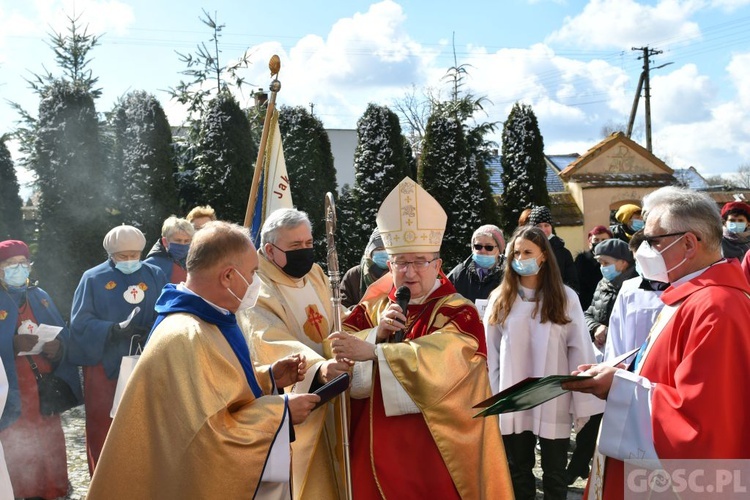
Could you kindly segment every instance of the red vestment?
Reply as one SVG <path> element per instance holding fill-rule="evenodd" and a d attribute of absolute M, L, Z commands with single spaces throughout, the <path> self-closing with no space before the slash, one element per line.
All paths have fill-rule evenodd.
<path fill-rule="evenodd" d="M 65 439 L 59 415 L 45 416 L 41 415 L 36 378 L 25 356 L 19 356 L 15 363 L 21 402 L 21 413 L 18 419 L 8 427 L 0 431 L 0 440 L 3 445 L 7 466 L 15 498 L 36 497 L 51 498 L 64 497 L 68 491 L 67 461 Z M 33 359 L 42 374 L 53 372 L 53 368 L 47 358 L 41 355 L 33 355 Z M 17 327 L 26 319 L 38 324 L 31 308 L 26 302 L 19 312 Z"/>
<path fill-rule="evenodd" d="M 750 403 L 737 391 L 750 377 L 750 337 L 748 329 L 750 310 L 750 287 L 737 260 L 712 265 L 694 279 L 677 287 L 669 287 L 660 298 L 668 307 L 683 302 L 655 341 L 639 373 L 656 385 L 651 392 L 651 419 L 656 453 L 660 459 L 750 459 Z M 607 457 L 604 479 L 604 499 L 615 499 L 624 497 L 624 462 Z"/>
<path fill-rule="evenodd" d="M 512 496 L 505 457 L 496 418 L 474 420 L 471 406 L 489 394 L 489 382 L 486 370 L 486 347 L 482 325 L 475 307 L 455 293 L 453 285 L 442 275 L 441 284 L 422 304 L 410 304 L 407 313 L 407 342 L 398 344 L 381 344 L 395 375 L 419 409 L 420 413 L 386 417 L 377 367 L 370 398 L 351 400 L 351 456 L 353 497 L 359 500 L 390 498 L 499 498 Z M 371 300 L 366 296 L 344 321 L 346 330 L 359 331 L 374 328 L 379 312 L 395 299 L 395 288 L 391 287 L 388 295 L 381 295 Z"/>

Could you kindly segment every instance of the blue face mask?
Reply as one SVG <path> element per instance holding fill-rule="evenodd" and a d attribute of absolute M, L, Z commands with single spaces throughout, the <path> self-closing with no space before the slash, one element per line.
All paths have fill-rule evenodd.
<path fill-rule="evenodd" d="M 139 260 L 126 260 L 128 261 L 123 261 L 115 263 L 115 267 L 123 273 L 126 274 L 131 274 L 139 270 L 142 266 L 142 262 Z"/>
<path fill-rule="evenodd" d="M 636 231 L 638 231 L 644 228 L 645 226 L 645 222 L 641 219 L 633 219 L 631 222 L 631 228 Z"/>
<path fill-rule="evenodd" d="M 30 272 L 30 268 L 28 265 L 20 264 L 6 267 L 4 270 L 4 277 L 3 279 L 7 285 L 14 287 L 21 287 L 26 285 Z"/>
<path fill-rule="evenodd" d="M 520 260 L 514 259 L 511 264 L 512 267 L 519 275 L 524 276 L 535 275 L 539 272 L 540 268 L 537 262 L 537 258 L 530 258 L 528 259 L 522 259 Z"/>
<path fill-rule="evenodd" d="M 372 253 L 372 260 L 378 267 L 382 269 L 386 269 L 387 267 L 388 256 L 387 251 L 376 251 Z"/>
<path fill-rule="evenodd" d="M 175 260 L 179 261 L 183 261 L 186 257 L 189 250 L 190 244 L 169 243 L 168 248 L 169 253 Z"/>
<path fill-rule="evenodd" d="M 472 253 L 472 258 L 475 264 L 481 268 L 488 269 L 494 266 L 497 260 L 495 255 L 484 255 L 480 254 Z"/>
<path fill-rule="evenodd" d="M 733 222 L 729 221 L 726 226 L 728 231 L 732 233 L 741 233 L 745 231 L 746 227 L 746 223 L 744 222 Z"/>
<path fill-rule="evenodd" d="M 615 264 L 609 264 L 611 265 L 601 266 L 601 272 L 603 277 L 607 280 L 611 282 L 621 274 L 621 272 L 616 270 Z"/>

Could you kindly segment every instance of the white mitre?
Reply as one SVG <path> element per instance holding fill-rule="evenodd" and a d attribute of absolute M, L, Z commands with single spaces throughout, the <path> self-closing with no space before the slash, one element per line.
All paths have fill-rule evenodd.
<path fill-rule="evenodd" d="M 389 255 L 407 253 L 430 253 L 439 252 L 447 221 L 447 215 L 437 201 L 425 190 L 410 178 L 406 177 L 389 193 L 379 209 L 376 220 L 378 229 L 381 235 L 386 249 Z"/>

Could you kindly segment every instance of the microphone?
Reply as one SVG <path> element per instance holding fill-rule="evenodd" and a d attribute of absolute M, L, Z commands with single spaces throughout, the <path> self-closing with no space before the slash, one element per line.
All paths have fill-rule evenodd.
<path fill-rule="evenodd" d="M 397 289 L 395 295 L 396 301 L 405 317 L 407 314 L 407 310 L 411 295 L 410 289 L 406 286 L 402 286 Z M 406 334 L 405 328 L 395 333 L 395 342 L 402 342 Z"/>

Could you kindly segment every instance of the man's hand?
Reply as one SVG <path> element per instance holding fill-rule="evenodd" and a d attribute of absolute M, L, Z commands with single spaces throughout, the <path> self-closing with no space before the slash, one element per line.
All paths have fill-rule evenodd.
<path fill-rule="evenodd" d="M 38 335 L 24 334 L 18 334 L 13 337 L 13 346 L 15 354 L 18 355 L 19 352 L 28 352 L 35 346 L 39 339 Z"/>
<path fill-rule="evenodd" d="M 376 334 L 377 338 L 377 342 L 382 342 L 387 341 L 396 332 L 405 328 L 405 324 L 407 320 L 400 307 L 396 304 L 392 303 L 381 313 L 377 327 Z"/>
<path fill-rule="evenodd" d="M 327 337 L 331 342 L 331 346 L 332 350 L 335 355 L 337 360 L 342 361 L 366 361 L 376 359 L 376 355 L 375 346 L 353 335 L 343 332 L 336 332 Z"/>
<path fill-rule="evenodd" d="M 605 325 L 599 325 L 594 333 L 594 343 L 600 350 L 604 348 L 607 337 L 608 327 Z"/>
<path fill-rule="evenodd" d="M 42 345 L 42 354 L 46 357 L 52 361 L 57 361 L 62 355 L 62 345 L 60 340 L 54 339 Z"/>
<path fill-rule="evenodd" d="M 288 387 L 299 381 L 303 380 L 307 371 L 307 366 L 305 354 L 299 353 L 297 354 L 288 356 L 279 360 L 272 364 L 271 371 L 277 388 L 281 388 Z"/>
<path fill-rule="evenodd" d="M 580 365 L 576 371 L 572 372 L 573 375 L 583 374 L 593 376 L 593 378 L 576 381 L 566 382 L 562 384 L 562 389 L 593 394 L 601 399 L 606 399 L 610 390 L 616 371 L 621 368 L 611 366 L 604 364 L 600 364 L 592 365 L 588 364 L 586 365 Z"/>
<path fill-rule="evenodd" d="M 310 393 L 306 393 L 302 394 L 292 394 L 288 395 L 288 408 L 290 413 L 292 424 L 296 425 L 304 422 L 314 407 L 320 400 L 320 396 Z"/>
<path fill-rule="evenodd" d="M 326 383 L 332 380 L 342 373 L 348 373 L 353 365 L 353 361 L 339 361 L 335 359 L 331 359 L 322 363 L 318 371 L 318 377 L 322 383 Z"/>

